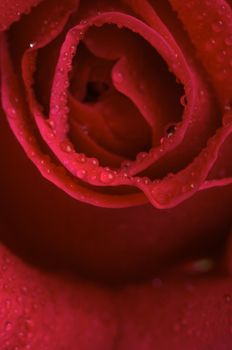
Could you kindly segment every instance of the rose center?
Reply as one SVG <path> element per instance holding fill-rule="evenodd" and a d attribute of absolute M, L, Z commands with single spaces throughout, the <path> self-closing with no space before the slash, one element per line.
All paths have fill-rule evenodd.
<path fill-rule="evenodd" d="M 127 29 L 123 28 L 119 29 L 116 25 L 107 24 L 100 27 L 94 27 L 90 28 L 79 45 L 73 61 L 73 69 L 71 74 L 70 97 L 70 130 L 69 137 L 78 150 L 91 157 L 96 155 L 93 147 L 86 147 L 84 140 L 88 143 L 89 139 L 98 146 L 103 148 L 109 153 L 119 156 L 115 166 L 120 166 L 122 160 L 134 160 L 139 152 L 147 152 L 152 147 L 157 146 L 165 133 L 166 129 L 173 129 L 169 132 L 175 133 L 175 122 L 180 121 L 183 109 L 180 103 L 180 99 L 183 93 L 183 87 L 175 81 L 175 77 L 170 73 L 166 64 L 157 52 L 143 38 Z M 109 165 L 103 154 L 99 159 L 102 164 Z M 84 142 L 79 143 L 81 133 Z"/>

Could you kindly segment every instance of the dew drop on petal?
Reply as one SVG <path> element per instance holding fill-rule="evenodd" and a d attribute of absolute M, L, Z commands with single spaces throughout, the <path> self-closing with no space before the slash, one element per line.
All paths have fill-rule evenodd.
<path fill-rule="evenodd" d="M 114 179 L 114 175 L 112 171 L 102 171 L 100 175 L 100 181 L 105 184 L 111 183 Z"/>
<path fill-rule="evenodd" d="M 86 161 L 86 156 L 84 154 L 80 153 L 81 154 L 78 154 L 76 158 L 78 162 L 85 163 Z"/>
<path fill-rule="evenodd" d="M 28 292 L 28 290 L 27 286 L 23 286 L 21 289 L 22 292 L 25 296 Z"/>
<path fill-rule="evenodd" d="M 142 180 L 142 182 L 146 185 L 150 184 L 151 182 L 150 178 L 146 177 L 143 177 Z"/>
<path fill-rule="evenodd" d="M 81 169 L 76 172 L 77 177 L 82 179 L 87 175 L 87 171 L 85 169 Z"/>
<path fill-rule="evenodd" d="M 125 168 L 123 169 L 128 168 L 132 165 L 132 162 L 128 160 L 126 160 L 121 163 L 121 168 Z"/>
<path fill-rule="evenodd" d="M 6 322 L 5 327 L 5 331 L 9 332 L 12 328 L 12 323 L 10 322 Z"/>
<path fill-rule="evenodd" d="M 225 38 L 225 44 L 228 46 L 232 46 L 232 36 L 227 36 L 229 37 Z"/>
<path fill-rule="evenodd" d="M 123 74 L 120 72 L 116 72 L 114 75 L 114 81 L 118 83 L 121 83 L 123 80 Z"/>
<path fill-rule="evenodd" d="M 69 153 L 73 152 L 73 148 L 71 144 L 72 143 L 70 143 L 66 141 L 65 141 L 61 143 L 60 142 L 60 147 L 62 150 L 63 151 L 67 153 Z"/>
<path fill-rule="evenodd" d="M 232 101 L 230 101 L 226 103 L 224 107 L 224 111 L 227 112 L 228 112 L 232 111 Z"/>
<path fill-rule="evenodd" d="M 30 48 L 34 48 L 36 44 L 36 42 L 32 42 L 29 44 Z"/>
<path fill-rule="evenodd" d="M 94 166 L 99 166 L 99 163 L 98 159 L 94 158 L 89 159 L 89 162 Z"/>
<path fill-rule="evenodd" d="M 187 96 L 185 95 L 183 95 L 180 100 L 181 104 L 185 107 L 187 104 Z"/>
<path fill-rule="evenodd" d="M 226 294 L 225 293 L 224 298 L 226 302 L 226 303 L 230 303 L 232 300 L 232 298 L 230 294 Z"/>
<path fill-rule="evenodd" d="M 169 137 L 173 136 L 176 130 L 176 124 L 171 124 L 169 125 L 165 128 L 165 132 L 167 136 L 168 137 Z"/>
<path fill-rule="evenodd" d="M 223 21 L 220 20 L 212 24 L 212 30 L 215 32 L 219 32 L 223 30 Z"/>
<path fill-rule="evenodd" d="M 80 22 L 81 25 L 85 25 L 89 22 L 88 21 L 84 19 L 80 21 Z"/>
<path fill-rule="evenodd" d="M 136 159 L 139 163 L 141 161 L 144 160 L 147 156 L 148 154 L 145 152 L 141 152 L 137 154 Z"/>

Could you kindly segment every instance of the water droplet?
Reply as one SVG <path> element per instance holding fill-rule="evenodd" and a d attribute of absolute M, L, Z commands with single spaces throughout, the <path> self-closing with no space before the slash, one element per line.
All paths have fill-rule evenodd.
<path fill-rule="evenodd" d="M 23 293 L 23 294 L 27 294 L 28 292 L 28 288 L 25 286 L 24 285 L 21 289 Z"/>
<path fill-rule="evenodd" d="M 190 10 L 194 5 L 194 1 L 192 0 L 188 0 L 190 1 L 186 2 L 186 8 L 187 6 Z"/>
<path fill-rule="evenodd" d="M 136 159 L 138 162 L 143 161 L 148 155 L 149 154 L 145 152 L 141 152 L 137 154 Z"/>
<path fill-rule="evenodd" d="M 83 124 L 79 126 L 81 127 L 80 128 L 83 133 L 83 134 L 88 135 L 89 133 L 89 127 L 87 125 Z"/>
<path fill-rule="evenodd" d="M 102 171 L 100 175 L 100 181 L 105 184 L 111 183 L 114 179 L 114 175 L 112 171 Z"/>
<path fill-rule="evenodd" d="M 120 29 L 124 28 L 123 27 L 123 25 L 119 23 L 117 23 L 117 27 Z"/>
<path fill-rule="evenodd" d="M 142 180 L 142 182 L 146 185 L 150 184 L 151 182 L 150 178 L 146 177 L 143 177 Z"/>
<path fill-rule="evenodd" d="M 8 298 L 5 302 L 5 305 L 7 309 L 9 309 L 11 305 L 11 302 Z"/>
<path fill-rule="evenodd" d="M 81 20 L 80 23 L 81 25 L 85 25 L 89 22 L 86 20 Z"/>
<path fill-rule="evenodd" d="M 123 179 L 127 179 L 128 177 L 128 173 L 124 171 L 121 173 L 121 175 Z"/>
<path fill-rule="evenodd" d="M 99 166 L 99 162 L 98 159 L 94 158 L 90 158 L 89 161 L 92 165 L 97 166 Z"/>
<path fill-rule="evenodd" d="M 225 44 L 228 46 L 232 46 L 232 35 L 228 37 L 225 39 Z"/>
<path fill-rule="evenodd" d="M 5 331 L 9 332 L 10 331 L 12 330 L 12 323 L 10 322 L 6 322 L 5 327 Z"/>
<path fill-rule="evenodd" d="M 219 62 L 223 62 L 225 59 L 227 54 L 226 50 L 221 50 L 223 51 L 218 52 L 217 57 L 217 61 Z"/>
<path fill-rule="evenodd" d="M 18 296 L 16 299 L 18 303 L 21 303 L 23 299 L 21 296 Z"/>
<path fill-rule="evenodd" d="M 77 33 L 78 36 L 80 40 L 84 38 L 84 31 L 83 30 L 79 30 Z"/>
<path fill-rule="evenodd" d="M 187 100 L 187 96 L 185 95 L 183 95 L 180 100 L 181 104 L 185 107 L 187 105 L 188 101 Z"/>
<path fill-rule="evenodd" d="M 2 270 L 4 273 L 7 269 L 7 265 L 2 265 L 1 270 L 2 268 Z"/>
<path fill-rule="evenodd" d="M 30 48 L 34 48 L 36 44 L 36 42 L 32 42 L 29 44 Z"/>
<path fill-rule="evenodd" d="M 33 321 L 29 318 L 28 319 L 27 318 L 25 322 L 27 329 L 28 327 L 28 329 L 33 327 Z"/>
<path fill-rule="evenodd" d="M 116 72 L 114 75 L 114 81 L 118 83 L 121 83 L 123 80 L 123 74 L 120 72 Z"/>
<path fill-rule="evenodd" d="M 170 137 L 173 136 L 174 132 L 175 134 L 176 128 L 176 124 L 172 124 L 168 125 L 165 129 L 165 132 L 169 138 Z"/>
<path fill-rule="evenodd" d="M 86 161 L 86 156 L 84 154 L 80 153 L 81 154 L 78 154 L 76 158 L 78 162 L 85 163 Z"/>
<path fill-rule="evenodd" d="M 32 306 L 34 310 L 37 310 L 39 306 L 37 303 L 34 303 Z"/>
<path fill-rule="evenodd" d="M 206 42 L 205 46 L 207 51 L 208 49 L 209 51 L 213 49 L 214 48 L 216 43 L 215 39 L 211 39 L 207 42 Z"/>
<path fill-rule="evenodd" d="M 54 121 L 49 119 L 48 122 L 49 125 L 53 128 L 55 126 L 55 122 Z"/>
<path fill-rule="evenodd" d="M 232 100 L 230 103 L 230 101 L 226 103 L 224 107 L 224 111 L 227 112 L 228 112 L 232 111 Z"/>
<path fill-rule="evenodd" d="M 231 295 L 230 294 L 226 294 L 225 293 L 224 298 L 227 303 L 230 303 L 232 299 Z"/>
<path fill-rule="evenodd" d="M 121 168 L 129 168 L 132 164 L 132 162 L 128 160 L 126 160 L 121 163 Z"/>
<path fill-rule="evenodd" d="M 214 32 L 218 32 L 222 31 L 223 27 L 223 21 L 220 20 L 212 24 L 212 29 Z"/>
<path fill-rule="evenodd" d="M 67 153 L 70 153 L 74 151 L 72 144 L 68 141 L 62 141 L 64 142 L 60 143 L 60 147 L 62 150 L 63 151 Z"/>
<path fill-rule="evenodd" d="M 87 175 L 87 171 L 85 169 L 81 169 L 76 172 L 77 177 L 82 179 L 83 178 Z"/>
<path fill-rule="evenodd" d="M 139 177 L 134 177 L 133 179 L 137 184 L 141 183 L 141 178 Z"/>

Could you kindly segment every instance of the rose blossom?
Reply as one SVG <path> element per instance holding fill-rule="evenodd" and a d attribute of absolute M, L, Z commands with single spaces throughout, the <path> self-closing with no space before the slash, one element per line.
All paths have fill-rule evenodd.
<path fill-rule="evenodd" d="M 232 119 L 232 16 L 231 1 L 221 0 L 164 1 L 132 0 L 111 1 L 3 0 L 0 5 L 1 98 L 3 111 L 1 115 L 1 238 L 13 253 L 1 246 L 1 349 L 121 349 L 203 349 L 231 349 L 232 339 L 230 258 L 231 192 L 231 167 L 230 163 Z"/>

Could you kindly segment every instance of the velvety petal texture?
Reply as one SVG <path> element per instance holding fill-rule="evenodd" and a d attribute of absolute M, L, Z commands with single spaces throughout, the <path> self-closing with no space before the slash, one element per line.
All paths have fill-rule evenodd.
<path fill-rule="evenodd" d="M 232 198 L 232 0 L 2 0 L 0 4 L 0 163 L 0 350 L 7 350 L 180 350 L 230 350 L 232 346 L 231 214 Z"/>
<path fill-rule="evenodd" d="M 55 350 L 62 349 L 99 350 L 123 349 L 150 350 L 156 348 L 165 350 L 172 349 L 226 350 L 230 349 L 232 338 L 231 322 L 232 294 L 232 286 L 231 279 L 227 277 L 219 277 L 215 274 L 211 275 L 208 271 L 210 267 L 209 262 L 199 261 L 194 263 L 189 271 L 182 276 L 174 279 L 172 275 L 167 275 L 156 277 L 149 283 L 120 287 L 115 290 L 98 285 L 78 281 L 70 277 L 59 276 L 55 274 L 38 271 L 26 265 L 2 246 L 0 250 L 1 282 L 0 294 L 1 298 L 1 333 L 0 344 L 2 350 L 12 349 Z"/>
<path fill-rule="evenodd" d="M 117 329 L 113 311 L 114 309 L 110 293 L 103 289 L 101 290 L 90 284 L 77 283 L 68 278 L 57 277 L 37 271 L 26 266 L 17 258 L 12 256 L 5 248 L 1 247 L 0 253 L 1 279 L 1 286 L 0 290 L 1 306 L 0 323 L 1 321 L 0 340 L 1 350 L 14 349 L 22 350 L 27 349 L 39 350 L 46 349 L 56 350 L 61 349 L 66 349 L 75 350 L 77 347 L 82 350 L 93 349 L 94 343 L 94 349 L 105 350 L 111 349 L 115 335 Z"/>

